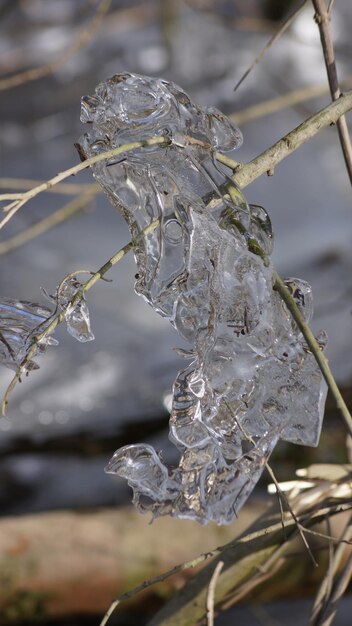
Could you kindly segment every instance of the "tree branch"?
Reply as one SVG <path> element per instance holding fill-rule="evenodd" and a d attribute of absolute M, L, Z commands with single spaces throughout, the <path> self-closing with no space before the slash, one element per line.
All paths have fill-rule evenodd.
<path fill-rule="evenodd" d="M 352 109 L 352 91 L 349 91 L 337 100 L 309 118 L 265 151 L 248 163 L 241 165 L 237 164 L 234 170 L 234 174 L 233 179 L 238 186 L 243 188 L 265 173 L 272 174 L 276 165 L 302 145 L 312 138 L 323 129 L 331 125 L 335 124 L 340 117 Z M 220 157 L 218 161 L 223 161 Z"/>

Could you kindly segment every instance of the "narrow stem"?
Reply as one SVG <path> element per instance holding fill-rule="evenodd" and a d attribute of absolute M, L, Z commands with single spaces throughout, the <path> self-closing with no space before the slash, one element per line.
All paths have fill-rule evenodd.
<path fill-rule="evenodd" d="M 315 11 L 315 20 L 318 26 L 330 90 L 332 101 L 340 99 L 341 93 L 338 80 L 333 43 L 330 26 L 330 12 L 332 7 L 331 3 L 326 9 L 325 0 L 312 0 Z M 347 171 L 352 185 L 352 147 L 347 124 L 345 116 L 341 116 L 337 122 L 338 133 Z"/>
<path fill-rule="evenodd" d="M 328 364 L 327 360 L 311 330 L 305 320 L 294 299 L 285 284 L 275 270 L 274 273 L 274 289 L 278 292 L 285 303 L 306 341 L 318 365 L 331 392 L 335 399 L 337 406 L 341 413 L 350 434 L 352 436 L 352 417 L 341 394 Z"/>

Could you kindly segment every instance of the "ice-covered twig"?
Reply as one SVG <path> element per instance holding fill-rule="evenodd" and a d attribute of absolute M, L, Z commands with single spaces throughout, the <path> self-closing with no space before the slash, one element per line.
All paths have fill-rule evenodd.
<path fill-rule="evenodd" d="M 21 360 L 17 359 L 15 367 L 16 373 L 6 390 L 2 403 L 2 414 L 5 415 L 8 402 L 11 393 L 26 371 L 31 360 L 38 350 L 38 346 L 44 345 L 57 326 L 64 321 L 68 322 L 68 331 L 80 341 L 88 341 L 94 338 L 90 330 L 89 319 L 84 299 L 85 294 L 89 291 L 98 280 L 103 279 L 107 271 L 119 261 L 132 249 L 136 242 L 132 240 L 114 255 L 95 273 L 85 270 L 79 270 L 71 273 L 61 282 L 53 299 L 57 304 L 55 313 L 48 309 L 45 318 L 45 328 L 40 328 L 41 332 L 32 332 L 30 345 L 26 346 L 25 352 L 21 353 Z M 83 284 L 77 282 L 76 276 L 81 273 L 88 273 L 93 275 Z M 158 222 L 152 222 L 145 230 L 142 236 L 151 232 L 156 228 Z M 32 331 L 39 331 L 38 322 Z M 64 302 L 61 296 L 64 288 Z M 69 292 L 67 292 L 67 282 L 69 287 Z"/>
<path fill-rule="evenodd" d="M 352 91 L 348 91 L 337 101 L 332 103 L 308 119 L 250 162 L 242 164 L 232 160 L 227 155 L 215 154 L 216 158 L 236 172 L 232 180 L 242 189 L 266 172 L 272 172 L 277 164 L 305 143 L 311 139 L 324 128 L 336 123 L 340 116 L 351 110 L 352 106 Z M 0 229 L 6 224 L 17 211 L 29 201 L 40 193 L 49 191 L 60 182 L 93 165 L 100 160 L 105 160 L 135 149 L 138 142 L 134 142 L 133 145 L 123 145 L 87 160 L 60 173 L 49 180 L 34 187 L 28 191 L 16 195 L 15 201 L 2 208 L 7 214 L 0 223 Z M 142 143 L 146 146 L 152 144 L 155 139 L 157 143 L 168 145 L 168 138 L 156 137 Z M 0 194 L 0 201 L 5 200 L 9 194 Z"/>

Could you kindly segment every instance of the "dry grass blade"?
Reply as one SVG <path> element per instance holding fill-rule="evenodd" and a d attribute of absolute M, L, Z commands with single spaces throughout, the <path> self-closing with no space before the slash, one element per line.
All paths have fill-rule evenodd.
<path fill-rule="evenodd" d="M 342 596 L 350 579 L 352 571 L 352 555 L 351 551 L 352 527 L 352 518 L 351 516 L 332 556 L 329 566 L 318 591 L 314 604 L 309 624 L 312 626 L 329 626 L 336 613 L 336 606 L 338 601 Z M 347 556 L 347 560 L 344 567 L 341 572 L 339 577 L 336 578 L 338 569 L 342 560 Z"/>
<path fill-rule="evenodd" d="M 224 561 L 219 561 L 216 566 L 212 577 L 209 583 L 208 591 L 206 601 L 206 610 L 207 626 L 214 626 L 214 601 L 216 586 L 219 577 L 222 569 L 224 565 Z"/>
<path fill-rule="evenodd" d="M 65 51 L 57 60 L 39 67 L 30 69 L 2 79 L 0 79 L 0 91 L 4 91 L 21 85 L 25 83 L 40 79 L 51 74 L 62 65 L 70 58 L 91 41 L 100 25 L 110 6 L 112 0 L 101 0 L 97 8 L 94 16 L 90 23 L 82 30 L 77 38 L 71 45 L 67 47 Z"/>
<path fill-rule="evenodd" d="M 267 43 L 262 49 L 259 54 L 254 60 L 251 65 L 244 73 L 240 79 L 237 83 L 234 88 L 234 93 L 248 76 L 251 72 L 262 59 L 266 53 L 288 28 L 304 7 L 307 1 L 308 0 L 304 0 L 302 4 L 294 11 L 294 13 L 285 20 L 280 27 L 273 35 Z"/>

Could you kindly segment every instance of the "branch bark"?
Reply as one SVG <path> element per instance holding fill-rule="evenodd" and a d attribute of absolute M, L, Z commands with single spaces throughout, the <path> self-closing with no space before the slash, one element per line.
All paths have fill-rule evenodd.
<path fill-rule="evenodd" d="M 309 118 L 266 150 L 251 161 L 245 164 L 237 164 L 234 170 L 233 180 L 239 187 L 244 188 L 264 173 L 273 174 L 276 165 L 312 138 L 324 128 L 336 123 L 340 117 L 352 109 L 352 90 L 343 95 L 337 100 Z M 220 157 L 218 161 L 223 161 Z"/>

